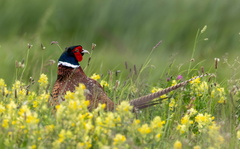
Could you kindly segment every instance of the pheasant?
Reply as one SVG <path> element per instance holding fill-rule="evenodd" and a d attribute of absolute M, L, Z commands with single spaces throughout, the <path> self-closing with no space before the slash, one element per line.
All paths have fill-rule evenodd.
<path fill-rule="evenodd" d="M 108 97 L 104 91 L 103 87 L 96 81 L 86 76 L 86 75 L 81 67 L 78 62 L 81 62 L 85 53 L 89 54 L 89 52 L 83 49 L 81 45 L 75 45 L 77 46 L 72 46 L 65 49 L 65 50 L 60 57 L 58 61 L 58 72 L 57 79 L 53 87 L 50 101 L 50 105 L 55 106 L 59 104 L 64 100 L 64 96 L 67 91 L 74 92 L 76 86 L 77 86 L 81 83 L 85 85 L 87 92 L 85 92 L 86 100 L 90 100 L 89 111 L 97 107 L 99 103 L 106 104 L 106 110 L 113 111 L 117 105 Z M 132 105 L 134 111 L 148 107 L 154 105 L 158 103 L 157 101 L 151 101 L 154 99 L 169 92 L 181 87 L 184 86 L 191 81 L 201 77 L 207 76 L 209 74 L 205 74 L 198 76 L 170 87 L 154 93 L 135 99 L 129 101 L 130 105 Z"/>

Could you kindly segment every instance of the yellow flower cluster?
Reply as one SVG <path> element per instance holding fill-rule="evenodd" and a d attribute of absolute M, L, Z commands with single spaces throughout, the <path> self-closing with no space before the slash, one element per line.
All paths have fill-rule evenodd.
<path fill-rule="evenodd" d="M 104 87 L 109 87 L 109 85 L 105 80 L 101 80 L 100 85 Z"/>
<path fill-rule="evenodd" d="M 195 79 L 189 82 L 192 84 L 196 84 L 201 83 L 200 79 L 202 78 L 199 78 Z M 195 77 L 196 77 L 196 76 L 195 75 Z M 194 77 L 193 76 L 193 78 L 194 78 Z"/>
<path fill-rule="evenodd" d="M 221 104 L 226 102 L 226 93 L 223 87 L 220 87 L 218 84 L 216 87 L 215 86 L 211 92 L 211 97 L 214 99 L 218 100 L 218 103 L 222 103 Z"/>
<path fill-rule="evenodd" d="M 143 135 L 148 134 L 152 131 L 151 127 L 148 126 L 148 124 L 144 124 L 144 125 L 141 126 L 143 127 L 138 128 L 138 131 Z"/>
<path fill-rule="evenodd" d="M 5 81 L 2 79 L 0 79 L 0 88 L 2 88 L 6 87 Z"/>
<path fill-rule="evenodd" d="M 136 116 L 133 112 L 132 108 L 127 101 L 120 102 L 117 106 L 114 112 L 105 112 L 106 104 L 99 104 L 97 108 L 89 111 L 90 102 L 86 100 L 84 94 L 86 87 L 82 84 L 75 88 L 75 92 L 67 92 L 64 97 L 66 100 L 56 107 L 56 113 L 52 108 L 48 106 L 48 100 L 50 96 L 49 91 L 47 91 L 48 79 L 46 75 L 42 74 L 38 80 L 39 90 L 36 92 L 27 89 L 26 85 L 17 80 L 9 90 L 3 79 L 0 79 L 0 135 L 5 137 L 0 138 L 2 146 L 6 148 L 97 148 L 158 148 L 164 143 L 168 148 L 173 148 L 177 149 L 184 148 L 186 141 L 180 141 L 182 137 L 190 136 L 193 138 L 199 138 L 203 135 L 206 139 L 206 143 L 215 148 L 220 148 L 220 145 L 224 143 L 224 139 L 220 133 L 220 126 L 215 123 L 213 115 L 206 113 L 200 113 L 195 109 L 196 103 L 183 115 L 179 121 L 179 125 L 175 128 L 176 117 L 182 116 L 175 112 L 181 103 L 179 102 L 182 98 L 182 94 L 179 96 L 171 94 L 171 98 L 161 105 L 160 111 L 153 111 L 162 116 L 157 116 L 151 113 L 146 113 L 140 111 Z M 216 91 L 213 94 L 205 81 L 195 80 L 190 87 L 185 89 L 188 92 L 193 96 L 201 97 L 209 92 L 213 99 L 225 96 L 224 90 L 218 87 L 212 89 Z M 108 82 L 101 80 L 101 86 L 109 87 Z M 165 136 L 170 137 L 167 135 L 171 135 L 172 139 L 166 144 Z M 160 88 L 153 88 L 152 92 L 160 91 Z M 198 143 L 192 148 L 198 148 L 202 147 Z M 96 75 L 91 78 L 100 79 L 100 75 Z M 180 133 L 176 136 L 176 132 L 170 132 L 177 129 Z M 239 132 L 237 132 L 236 137 L 240 138 Z M 172 85 L 177 83 L 173 80 Z M 164 94 L 161 98 L 167 97 Z M 194 95 L 192 92 L 198 92 Z"/>
<path fill-rule="evenodd" d="M 97 80 L 101 78 L 100 75 L 94 73 L 90 78 L 91 78 L 95 80 Z"/>
<path fill-rule="evenodd" d="M 192 111 L 196 111 L 193 109 L 192 108 L 189 112 L 184 115 L 181 119 L 181 123 L 177 126 L 177 130 L 179 130 L 181 134 L 185 133 L 189 131 L 189 127 L 193 124 L 193 120 L 191 120 L 191 116 L 193 115 Z"/>
<path fill-rule="evenodd" d="M 106 81 L 105 80 L 101 80 L 100 83 L 101 86 L 105 88 L 107 87 L 108 89 L 110 87 L 109 83 Z M 98 74 L 94 73 L 90 78 L 96 80 L 102 79 L 100 78 L 102 77 Z"/>
<path fill-rule="evenodd" d="M 42 87 L 47 87 L 48 83 L 48 79 L 46 75 L 45 74 L 41 74 L 41 75 L 38 81 L 41 88 Z"/>
<path fill-rule="evenodd" d="M 208 94 L 208 89 L 209 89 L 208 85 L 206 81 L 202 81 L 201 83 L 200 78 L 199 78 L 197 79 L 196 79 L 190 82 L 192 84 L 191 87 L 191 95 L 195 96 L 200 97 L 204 95 Z"/>
<path fill-rule="evenodd" d="M 181 134 L 191 134 L 192 132 L 191 130 L 195 128 L 196 126 L 197 130 L 197 132 L 195 129 L 195 134 L 208 135 L 209 137 L 209 139 L 205 141 L 207 142 L 208 140 L 210 144 L 211 141 L 212 147 L 217 148 L 219 148 L 224 141 L 224 139 L 220 133 L 220 126 L 216 125 L 215 120 L 214 122 L 214 117 L 209 114 L 205 113 L 204 114 L 200 113 L 199 113 L 194 109 L 190 109 L 181 119 L 181 121 L 177 128 L 177 130 L 179 130 Z M 196 148 L 198 147 L 197 145 Z"/>
<path fill-rule="evenodd" d="M 213 118 L 210 114 L 204 113 L 205 114 L 200 113 L 196 116 L 195 117 L 195 122 L 197 122 L 198 126 L 197 124 L 199 131 L 205 130 L 203 129 L 205 129 L 207 128 L 205 127 L 213 124 L 214 116 Z"/>
<path fill-rule="evenodd" d="M 2 94 L 4 96 L 9 94 L 10 93 L 7 88 L 7 85 L 6 85 L 4 80 L 0 78 L 0 94 Z"/>
<path fill-rule="evenodd" d="M 240 140 L 240 130 L 238 130 L 237 133 L 237 139 Z"/>
<path fill-rule="evenodd" d="M 126 141 L 126 137 L 125 136 L 120 134 L 116 134 L 116 135 L 113 140 L 114 140 L 114 143 L 112 144 L 117 145 L 124 143 Z"/>
<path fill-rule="evenodd" d="M 182 149 L 182 144 L 178 139 L 174 144 L 174 149 Z"/>

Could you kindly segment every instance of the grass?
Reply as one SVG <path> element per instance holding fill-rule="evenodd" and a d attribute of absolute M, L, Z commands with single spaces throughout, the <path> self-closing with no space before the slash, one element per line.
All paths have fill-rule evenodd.
<path fill-rule="evenodd" d="M 50 41 L 58 41 L 62 48 L 72 45 L 81 44 L 89 50 L 92 42 L 97 44 L 97 51 L 93 59 L 97 64 L 102 63 L 106 67 L 101 67 L 102 71 L 96 66 L 93 71 L 99 73 L 109 71 L 106 69 L 123 69 L 125 61 L 131 64 L 135 65 L 140 68 L 146 56 L 154 45 L 161 40 L 163 41 L 160 47 L 156 50 L 152 56 L 152 65 L 157 66 L 158 70 L 154 71 L 152 81 L 160 78 L 165 69 L 168 69 L 166 63 L 169 64 L 173 62 L 182 66 L 184 70 L 188 69 L 185 65 L 190 59 L 197 31 L 207 24 L 207 30 L 198 42 L 195 50 L 194 59 L 198 62 L 205 60 L 202 64 L 206 67 L 211 68 L 215 57 L 222 58 L 226 53 L 230 54 L 228 59 L 235 59 L 239 48 L 239 23 L 238 19 L 239 9 L 238 0 L 233 3 L 227 3 L 223 0 L 219 1 L 215 0 L 210 3 L 206 1 L 196 1 L 190 2 L 186 0 L 182 2 L 174 1 L 155 1 L 149 2 L 141 1 L 121 2 L 108 0 L 102 4 L 97 1 L 82 2 L 74 1 L 70 3 L 63 1 L 40 1 L 28 2 L 25 0 L 16 3 L 11 0 L 9 1 L 1 1 L 1 9 L 0 28 L 1 32 L 0 43 L 0 50 L 5 51 L 9 50 L 12 52 L 2 52 L 0 56 L 0 63 L 10 65 L 4 65 L 2 70 L 0 76 L 4 77 L 8 84 L 13 83 L 13 79 L 14 75 L 9 67 L 14 68 L 14 61 L 22 61 L 25 56 L 26 45 L 29 43 L 33 45 L 30 55 L 29 62 L 33 68 L 29 68 L 30 74 L 24 79 L 27 80 L 30 75 L 39 74 L 38 69 L 33 69 L 37 66 L 41 65 L 42 61 L 35 58 L 43 55 L 45 61 L 51 59 L 56 61 L 61 52 L 58 48 L 50 45 Z M 231 76 L 224 71 L 219 71 L 219 78 Z M 41 51 L 41 43 L 45 46 L 47 50 Z M 117 59 L 112 56 L 118 55 Z M 207 41 L 203 40 L 208 37 Z M 193 14 L 191 10 L 195 10 Z"/>
<path fill-rule="evenodd" d="M 190 79 L 186 76 L 198 75 L 199 71 L 197 69 L 200 64 L 193 65 L 191 61 L 186 65 L 189 69 L 183 70 L 182 68 L 177 71 L 171 70 L 175 68 L 174 61 L 168 68 L 160 81 L 153 83 L 148 83 L 152 73 L 151 56 L 156 50 L 154 47 L 143 63 L 142 67 L 138 69 L 136 65 L 129 65 L 128 61 L 125 64 L 125 69 L 121 70 L 114 69 L 95 77 L 101 84 L 104 80 L 105 91 L 114 102 L 119 104 L 115 112 L 108 112 L 104 111 L 105 105 L 99 105 L 99 107 L 91 112 L 87 110 L 88 102 L 84 99 L 83 88 L 78 88 L 75 93 L 67 93 L 65 97 L 67 100 L 57 107 L 57 113 L 52 115 L 52 108 L 48 106 L 48 100 L 50 96 L 50 91 L 49 87 L 52 79 L 43 74 L 37 79 L 29 81 L 17 81 L 29 74 L 28 70 L 31 64 L 26 62 L 24 67 L 15 68 L 19 75 L 13 78 L 17 78 L 13 85 L 7 86 L 2 78 L 0 81 L 0 92 L 1 100 L 0 104 L 1 122 L 1 136 L 5 136 L 0 139 L 0 147 L 5 148 L 102 148 L 108 147 L 111 148 L 155 148 L 159 147 L 168 148 L 237 148 L 239 144 L 239 101 L 238 79 L 233 79 L 219 83 L 217 77 L 207 77 L 195 80 L 185 87 L 167 94 L 169 98 L 162 101 L 159 105 L 140 111 L 134 115 L 131 111 L 131 108 L 126 101 L 156 91 L 182 81 L 177 79 L 178 71 L 183 75 L 184 79 Z M 52 66 L 44 65 L 45 60 L 44 57 L 38 57 L 42 64 L 41 71 L 43 73 Z M 34 46 L 26 46 L 26 61 L 30 60 L 31 51 Z M 95 61 L 90 61 L 90 65 L 85 69 L 90 75 L 95 69 L 93 65 Z M 229 67 L 233 67 L 237 64 L 239 64 L 237 59 L 234 64 L 227 63 Z M 221 68 L 215 63 L 215 74 Z M 95 54 L 91 54 L 92 59 Z M 85 56 L 85 66 L 87 60 Z M 102 63 L 102 67 L 106 66 Z"/>
<path fill-rule="evenodd" d="M 123 148 L 154 148 L 158 147 L 167 148 L 191 148 L 199 146 L 203 148 L 213 147 L 218 148 L 238 148 L 239 144 L 239 101 L 239 60 L 238 56 L 239 42 L 239 1 L 234 0 L 230 2 L 222 0 L 204 1 L 153 1 L 149 2 L 140 0 L 123 2 L 107 0 L 103 2 L 96 1 L 80 1 L 74 0 L 70 3 L 60 0 L 50 1 L 28 1 L 24 0 L 17 2 L 10 0 L 0 2 L 0 33 L 0 62 L 1 66 L 0 77 L 4 79 L 4 83 L 0 82 L 0 129 L 0 148 L 59 148 L 72 147 L 85 148 L 89 147 L 94 148 L 114 147 Z M 164 101 L 159 105 L 144 110 L 136 115 L 123 108 L 129 106 L 125 103 L 114 113 L 104 112 L 101 106 L 93 113 L 86 110 L 86 105 L 80 91 L 76 94 L 68 94 L 69 100 L 61 105 L 58 116 L 53 116 L 47 102 L 51 88 L 56 78 L 56 63 L 64 47 L 77 44 L 82 44 L 84 48 L 90 50 L 92 42 L 97 45 L 92 52 L 90 65 L 87 67 L 89 55 L 85 56 L 81 66 L 86 67 L 85 72 L 89 77 L 95 73 L 101 75 L 100 83 L 103 79 L 110 85 L 104 88 L 108 95 L 114 102 L 118 103 L 151 93 L 153 88 L 158 89 L 172 86 L 178 75 L 182 75 L 184 80 L 188 79 L 203 72 L 213 73 L 217 76 L 210 79 L 206 77 L 201 79 L 199 83 L 191 84 L 167 95 L 171 97 Z M 45 73 L 48 78 L 48 83 L 42 84 L 38 82 L 40 75 Z M 70 108 L 75 104 L 82 107 L 73 112 Z M 153 50 L 151 49 L 161 40 L 161 44 Z M 217 69 L 215 57 L 221 59 L 217 64 Z M 80 119 L 84 114 L 92 115 L 84 118 Z M 53 41 L 58 41 L 59 44 L 49 44 Z M 159 123 L 159 128 L 155 127 L 153 123 Z M 201 32 L 206 24 L 208 29 Z M 19 80 L 25 84 L 15 82 Z M 30 85 L 29 92 L 26 86 Z M 67 111 L 61 113 L 61 109 Z M 33 46 L 29 49 L 29 44 Z"/>

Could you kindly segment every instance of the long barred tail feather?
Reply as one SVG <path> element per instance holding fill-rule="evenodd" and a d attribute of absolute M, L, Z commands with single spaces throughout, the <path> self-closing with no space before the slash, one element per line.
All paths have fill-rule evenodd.
<path fill-rule="evenodd" d="M 138 110 L 153 106 L 159 104 L 161 104 L 163 100 L 168 98 L 170 97 L 163 97 L 165 98 L 161 98 L 156 100 L 150 101 L 146 103 L 141 104 L 143 105 L 139 104 L 138 107 L 134 107 L 135 109 L 133 110 L 137 110 L 138 108 Z"/>
<path fill-rule="evenodd" d="M 189 82 L 194 80 L 200 78 L 207 76 L 213 76 L 213 74 L 204 74 L 200 75 L 185 81 L 175 85 L 162 90 L 154 93 L 152 93 L 148 95 L 137 98 L 130 101 L 130 105 L 132 105 L 136 111 L 136 109 L 141 109 L 158 104 L 160 103 L 159 101 L 153 102 L 155 101 L 151 101 L 154 99 L 160 97 L 160 96 L 170 92 L 184 86 L 189 83 Z M 161 101 L 162 101 L 162 99 L 158 99 Z"/>

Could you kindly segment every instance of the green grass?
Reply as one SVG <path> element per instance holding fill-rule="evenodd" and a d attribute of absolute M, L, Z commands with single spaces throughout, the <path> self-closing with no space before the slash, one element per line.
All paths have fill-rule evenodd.
<path fill-rule="evenodd" d="M 97 44 L 93 65 L 101 63 L 106 65 L 100 69 L 95 67 L 94 71 L 105 72 L 109 69 L 123 69 L 125 61 L 133 65 L 141 66 L 144 60 L 153 46 L 162 39 L 162 43 L 152 56 L 151 64 L 157 66 L 152 80 L 156 80 L 173 61 L 177 64 L 183 64 L 183 70 L 189 68 L 185 65 L 191 58 L 191 54 L 193 50 L 195 37 L 198 30 L 207 24 L 208 28 L 197 44 L 194 57 L 197 63 L 204 60 L 202 64 L 207 69 L 212 68 L 214 57 L 222 58 L 227 52 L 229 55 L 229 59 L 233 61 L 236 57 L 239 46 L 239 8 L 238 1 L 233 1 L 229 3 L 223 0 L 218 1 L 216 0 L 210 2 L 206 1 L 153 1 L 149 2 L 141 1 L 131 1 L 127 2 L 109 1 L 102 2 L 94 1 L 71 1 L 71 3 L 63 1 L 34 1 L 30 2 L 26 1 L 16 2 L 11 0 L 9 1 L 1 1 L 0 35 L 0 48 L 2 52 L 0 56 L 0 63 L 9 65 L 4 65 L 0 75 L 5 78 L 8 83 L 12 82 L 13 74 L 10 68 L 14 68 L 14 62 L 24 59 L 27 48 L 27 43 L 34 45 L 30 53 L 29 63 L 34 67 L 28 69 L 29 74 L 28 77 L 34 73 L 40 73 L 33 68 L 41 66 L 42 60 L 38 57 L 44 57 L 45 62 L 50 59 L 57 60 L 61 52 L 57 47 L 49 45 L 51 41 L 58 41 L 62 48 L 76 44 L 81 44 L 87 49 L 91 49 L 91 43 Z M 227 77 L 230 76 L 226 71 L 219 71 L 219 76 Z M 46 46 L 46 50 L 42 52 L 40 47 L 41 43 Z M 210 40 L 204 42 L 205 37 Z"/>
<path fill-rule="evenodd" d="M 239 84 L 239 80 L 232 80 L 229 84 L 217 82 L 215 77 L 212 78 L 206 77 L 191 83 L 182 89 L 177 90 L 167 94 L 169 98 L 164 100 L 160 104 L 153 107 L 142 110 L 135 114 L 131 113 L 131 109 L 127 103 L 122 102 L 145 94 L 149 94 L 153 88 L 159 89 L 170 86 L 179 81 L 174 75 L 168 82 L 165 78 L 154 84 L 150 84 L 146 79 L 146 74 L 150 77 L 152 76 L 145 72 L 149 69 L 149 64 L 147 60 L 142 71 L 137 70 L 136 72 L 127 70 L 122 74 L 115 75 L 115 72 L 106 74 L 98 81 L 105 80 L 109 85 L 105 86 L 105 90 L 110 98 L 116 103 L 121 103 L 113 113 L 104 111 L 104 106 L 100 105 L 97 109 L 90 112 L 86 109 L 88 104 L 84 98 L 82 89 L 77 89 L 76 93 L 67 93 L 65 102 L 58 106 L 56 114 L 52 114 L 52 109 L 48 104 L 49 95 L 50 91 L 48 86 L 50 82 L 47 78 L 41 75 L 40 79 L 36 79 L 34 86 L 29 82 L 21 83 L 17 81 L 12 86 L 6 86 L 2 80 L 0 80 L 0 91 L 1 103 L 0 101 L 1 127 L 0 131 L 1 135 L 6 137 L 0 137 L 0 146 L 4 148 L 76 148 L 102 148 L 106 147 L 129 148 L 156 148 L 160 147 L 167 148 L 177 148 L 181 146 L 184 148 L 191 148 L 199 146 L 202 148 L 214 147 L 212 148 L 237 148 L 239 145 L 239 138 L 240 130 L 238 130 L 239 120 L 239 92 L 237 88 Z M 195 73 L 194 69 L 191 73 Z M 119 82 L 118 86 L 115 82 Z M 30 84 L 30 88 L 26 87 Z"/>
<path fill-rule="evenodd" d="M 90 66 L 85 69 L 87 76 L 97 73 L 114 88 L 116 81 L 120 81 L 120 85 L 117 89 L 105 88 L 108 95 L 116 102 L 127 100 L 147 94 L 151 92 L 152 87 L 162 88 L 170 86 L 171 82 L 166 81 L 169 77 L 174 79 L 180 74 L 186 79 L 204 72 L 216 74 L 216 78 L 212 78 L 208 84 L 209 88 L 207 93 L 200 97 L 193 93 L 192 85 L 186 86 L 185 91 L 179 90 L 172 95 L 177 105 L 172 112 L 169 106 L 171 99 L 166 100 L 158 107 L 153 107 L 142 111 L 138 116 L 141 121 L 139 127 L 146 123 L 150 124 L 154 117 L 159 116 L 165 121 L 161 138 L 156 145 L 151 142 L 145 142 L 139 138 L 132 132 L 126 126 L 124 131 L 116 127 L 110 137 L 105 136 L 101 141 L 113 148 L 113 138 L 117 132 L 131 136 L 126 138 L 127 144 L 133 147 L 149 144 L 148 148 L 159 146 L 166 148 L 172 148 L 177 139 L 183 144 L 183 148 L 191 148 L 197 144 L 204 148 L 215 144 L 207 142 L 204 138 L 213 139 L 208 133 L 200 133 L 196 121 L 189 128 L 189 133 L 181 134 L 176 129 L 182 118 L 186 113 L 187 108 L 192 98 L 196 97 L 193 106 L 200 113 L 207 113 L 215 117 L 216 124 L 222 128 L 214 134 L 223 136 L 224 140 L 221 148 L 237 148 L 239 144 L 236 134 L 239 129 L 239 70 L 239 62 L 238 53 L 240 39 L 239 32 L 240 2 L 236 0 L 228 1 L 223 0 L 203 1 L 191 1 L 187 0 L 179 1 L 154 0 L 150 2 L 142 0 L 124 1 L 101 1 L 96 0 L 90 1 L 79 1 L 75 0 L 68 2 L 61 0 L 45 1 L 27 1 L 1 0 L 0 5 L 0 62 L 1 66 L 0 77 L 4 79 L 9 90 L 16 80 L 20 80 L 27 85 L 31 76 L 35 81 L 29 90 L 38 94 L 33 100 L 26 96 L 21 99 L 10 96 L 6 97 L 1 94 L 1 103 L 5 108 L 12 99 L 19 107 L 15 112 L 15 118 L 20 117 L 18 113 L 27 99 L 27 105 L 32 113 L 37 113 L 39 121 L 36 125 L 41 127 L 36 131 L 42 131 L 45 126 L 52 124 L 56 126 L 51 134 L 52 139 L 44 146 L 46 140 L 37 142 L 37 134 L 32 138 L 17 128 L 13 135 L 11 148 L 20 147 L 24 148 L 35 144 L 42 147 L 50 147 L 54 141 L 58 139 L 61 129 L 68 130 L 69 125 L 63 126 L 51 115 L 50 109 L 41 109 L 47 104 L 45 99 L 37 99 L 42 93 L 37 82 L 41 73 L 47 74 L 50 91 L 56 78 L 57 64 L 49 65 L 49 60 L 56 61 L 65 47 L 81 43 L 85 49 L 90 50 L 92 42 L 98 44 L 92 53 Z M 225 89 L 226 103 L 219 105 L 217 97 L 213 99 L 210 92 L 215 89 L 214 83 Z M 0 120 L 1 135 L 9 138 L 8 130 L 2 128 L 3 121 Z M 86 55 L 81 63 L 82 67 L 86 67 L 89 55 Z M 15 62 L 24 62 L 25 68 L 16 68 Z M 1 147 L 7 146 L 4 137 L 0 137 Z M 162 43 L 150 54 L 152 49 L 161 39 Z M 216 69 L 214 58 L 221 58 Z M 18 130 L 24 135 L 24 140 L 16 134 Z M 40 108 L 33 107 L 33 102 L 39 102 Z M 206 24 L 208 29 L 203 33 L 199 33 Z M 51 45 L 51 41 L 59 41 L 59 46 L 55 44 Z M 99 147 L 97 143 L 93 141 L 93 147 Z M 34 45 L 29 50 L 28 43 Z M 67 119 L 72 115 L 63 115 Z M 129 124 L 134 118 L 130 116 Z M 64 142 L 63 147 L 67 144 L 72 142 Z M 41 44 L 47 48 L 42 50 Z M 106 116 L 104 111 L 100 117 Z M 116 77 L 116 71 L 121 71 Z M 26 126 L 28 131 L 32 126 Z M 136 67 L 137 74 L 135 74 L 134 67 Z M 207 77 L 201 81 L 208 81 Z M 146 68 L 141 71 L 142 65 Z M 6 114 L 1 114 L 5 119 Z M 15 129 L 12 125 L 9 129 Z"/>

